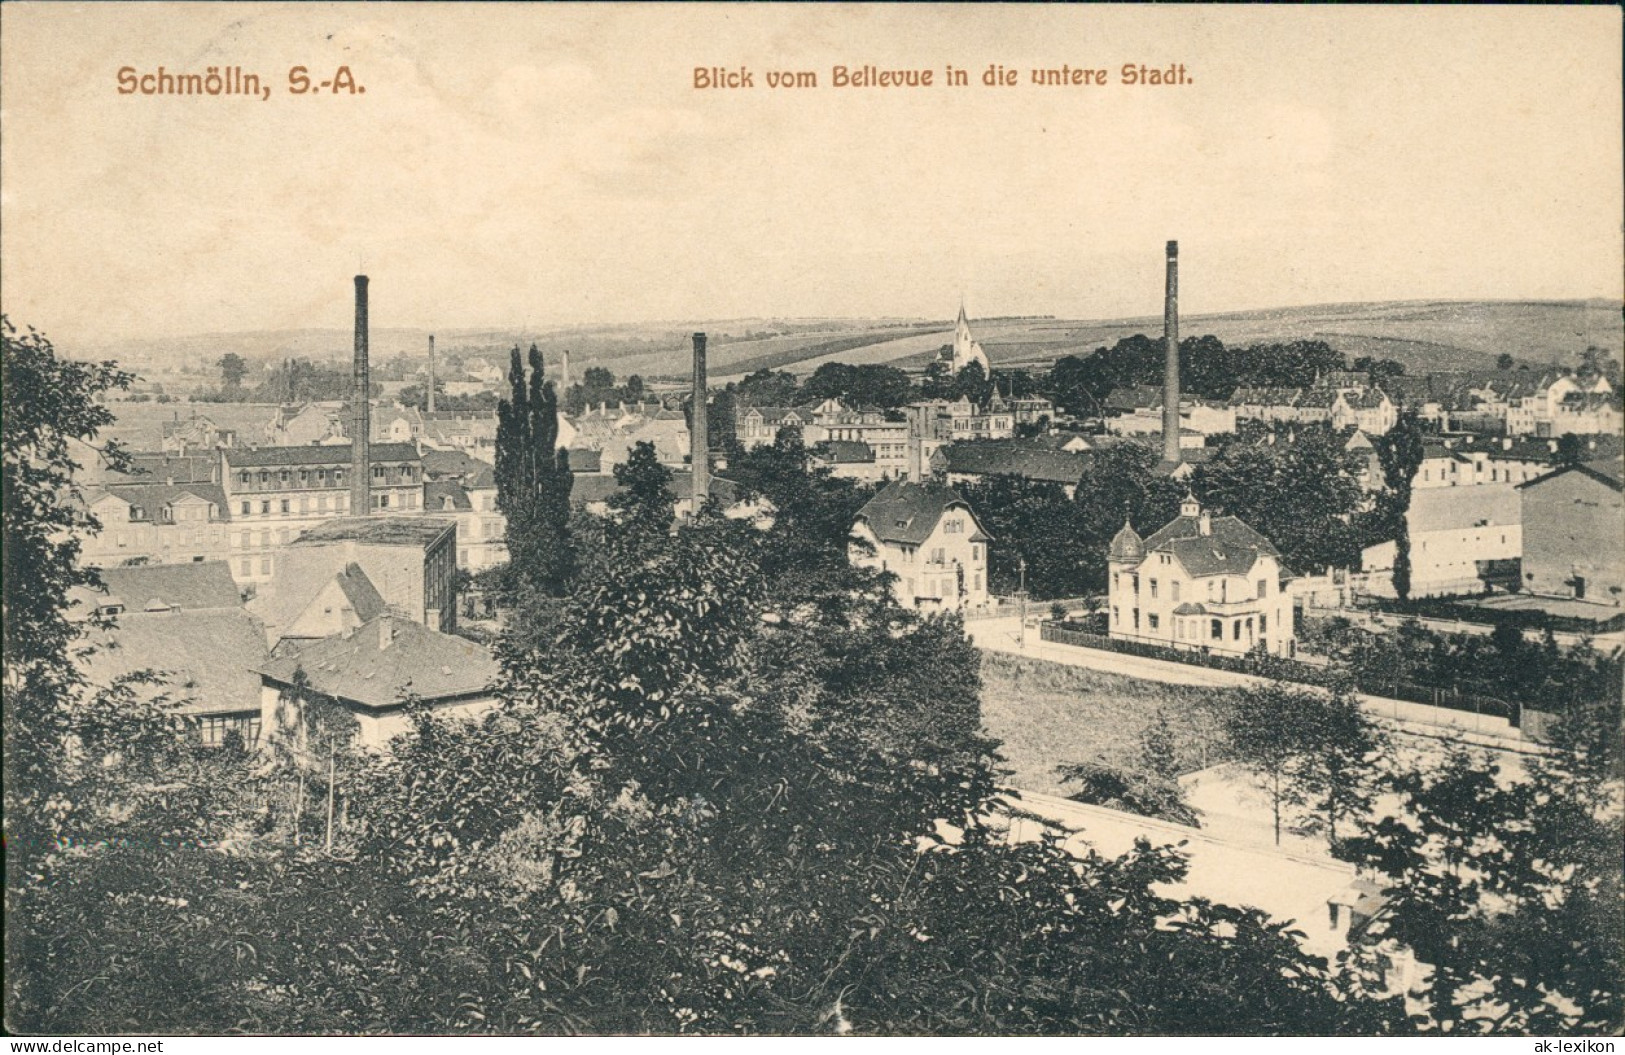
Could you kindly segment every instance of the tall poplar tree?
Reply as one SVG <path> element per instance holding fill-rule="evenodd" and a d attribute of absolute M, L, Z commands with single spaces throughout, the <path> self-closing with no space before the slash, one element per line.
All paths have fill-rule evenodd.
<path fill-rule="evenodd" d="M 510 587 L 527 586 L 552 596 L 562 596 L 573 571 L 574 557 L 569 530 L 571 477 L 567 452 L 558 447 L 558 404 L 553 384 L 544 381 L 542 355 L 533 343 L 528 352 L 528 374 L 518 345 L 512 349 L 509 375 L 511 396 L 499 402 L 495 471 L 498 506 L 507 519 L 506 538 L 510 561 Z"/>
<path fill-rule="evenodd" d="M 1411 586 L 1411 551 L 1407 517 L 1411 501 L 1413 481 L 1425 455 L 1418 418 L 1414 410 L 1408 409 L 1402 412 L 1395 426 L 1377 440 L 1377 453 L 1387 486 L 1377 499 L 1378 542 L 1391 538 L 1397 543 L 1392 575 L 1393 586 L 1400 601 L 1408 600 Z"/>

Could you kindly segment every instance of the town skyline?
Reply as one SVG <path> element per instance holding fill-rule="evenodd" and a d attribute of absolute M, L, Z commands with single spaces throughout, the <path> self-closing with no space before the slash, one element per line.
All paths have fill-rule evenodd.
<path fill-rule="evenodd" d="M 8 125 L 1 253 L 7 314 L 68 346 L 119 339 L 344 326 L 343 284 L 322 278 L 364 271 L 380 279 L 379 323 L 414 330 L 523 329 L 690 319 L 948 317 L 962 296 L 973 316 L 1152 317 L 1160 288 L 1153 246 L 1177 237 L 1188 255 L 1188 315 L 1325 304 L 1423 300 L 1619 300 L 1624 297 L 1617 21 L 1589 12 L 1090 10 L 595 8 L 495 9 L 476 21 L 434 5 L 397 18 L 350 8 L 148 6 L 81 20 L 27 4 L 7 7 L 4 84 Z M 694 67 L 831 68 L 966 67 L 970 87 L 697 90 Z M 1193 83 L 1171 87 L 983 87 L 983 67 L 1104 66 L 1162 59 L 1188 67 Z M 120 96 L 117 72 L 253 69 L 275 86 L 268 101 Z M 314 73 L 345 66 L 368 93 L 304 100 L 287 92 L 281 71 L 300 64 Z"/>

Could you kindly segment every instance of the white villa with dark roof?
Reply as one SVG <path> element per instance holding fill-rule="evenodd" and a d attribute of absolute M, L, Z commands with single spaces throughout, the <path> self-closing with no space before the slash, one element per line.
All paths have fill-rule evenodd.
<path fill-rule="evenodd" d="M 892 572 L 896 577 L 893 588 L 900 605 L 926 611 L 956 610 L 987 605 L 987 545 L 991 540 L 964 499 L 956 491 L 936 483 L 893 482 L 860 509 L 851 535 L 872 547 L 871 551 L 855 544 L 849 557 L 854 565 Z"/>
<path fill-rule="evenodd" d="M 1279 552 L 1270 541 L 1236 517 L 1212 517 L 1193 496 L 1186 496 L 1178 518 L 1143 540 L 1127 522 L 1112 541 L 1109 552 L 1109 631 L 1111 638 L 1144 642 L 1180 649 L 1236 654 L 1260 651 L 1287 657 L 1295 653 L 1292 597 L 1282 578 Z"/>

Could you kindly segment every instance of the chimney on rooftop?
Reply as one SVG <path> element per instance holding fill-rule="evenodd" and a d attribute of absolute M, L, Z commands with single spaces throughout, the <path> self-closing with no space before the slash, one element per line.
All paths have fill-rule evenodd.
<path fill-rule="evenodd" d="M 1165 367 L 1163 423 L 1163 462 L 1175 465 L 1181 462 L 1180 435 L 1179 390 L 1178 259 L 1178 241 L 1168 241 L 1166 247 L 1165 333 Z"/>
<path fill-rule="evenodd" d="M 691 457 L 693 514 L 697 517 L 709 492 L 709 481 L 706 358 L 706 333 L 696 332 L 692 335 L 693 347 L 693 404 L 691 428 Z"/>
<path fill-rule="evenodd" d="M 428 359 L 428 384 L 427 409 L 430 414 L 435 413 L 435 393 L 436 381 L 435 358 L 435 342 L 434 335 L 430 334 L 428 339 L 429 354 Z"/>
<path fill-rule="evenodd" d="M 392 614 L 386 610 L 379 620 L 379 647 L 380 651 L 387 649 L 391 646 L 395 637 L 395 628 Z"/>
<path fill-rule="evenodd" d="M 358 274 L 355 278 L 354 375 L 354 390 L 352 398 L 352 412 L 350 516 L 367 516 L 370 512 L 370 383 L 368 357 L 368 277 Z"/>

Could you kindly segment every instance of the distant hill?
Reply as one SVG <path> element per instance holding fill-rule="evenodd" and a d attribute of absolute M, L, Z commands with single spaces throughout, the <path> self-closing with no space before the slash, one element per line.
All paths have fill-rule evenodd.
<path fill-rule="evenodd" d="M 1576 365 L 1588 346 L 1597 346 L 1617 360 L 1625 359 L 1625 325 L 1620 302 L 1592 301 L 1445 301 L 1327 304 L 1182 317 L 1182 332 L 1192 336 L 1212 334 L 1229 344 L 1306 339 L 1323 339 L 1350 358 L 1369 356 L 1399 360 L 1410 373 L 1486 369 L 1504 352 L 1529 365 Z M 762 368 L 808 373 L 824 362 L 887 363 L 906 368 L 921 368 L 951 336 L 951 320 L 749 319 L 690 323 L 635 324 L 559 329 L 522 334 L 502 327 L 437 333 L 438 353 L 503 357 L 515 343 L 539 345 L 551 367 L 568 348 L 576 378 L 589 366 L 606 366 L 620 378 L 636 373 L 650 379 L 682 377 L 689 369 L 691 331 L 707 330 L 712 378 L 722 381 Z M 212 363 L 230 351 L 259 364 L 293 356 L 339 362 L 350 356 L 352 336 L 348 330 L 316 329 L 198 335 L 168 340 L 124 342 L 86 352 L 117 359 L 138 370 L 147 365 L 159 370 L 185 363 Z M 1161 316 L 1103 320 L 1013 319 L 972 320 L 973 331 L 995 365 L 1044 368 L 1065 354 L 1084 354 L 1136 333 L 1161 334 Z M 370 334 L 375 363 L 400 355 L 426 360 L 428 330 L 377 328 Z"/>

